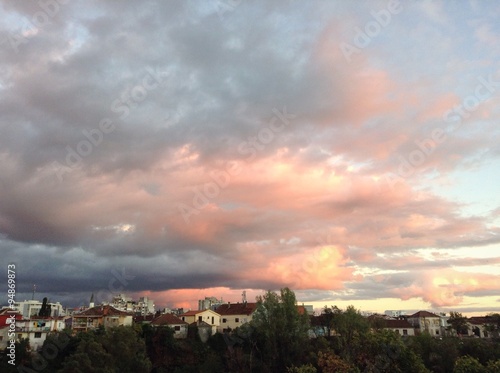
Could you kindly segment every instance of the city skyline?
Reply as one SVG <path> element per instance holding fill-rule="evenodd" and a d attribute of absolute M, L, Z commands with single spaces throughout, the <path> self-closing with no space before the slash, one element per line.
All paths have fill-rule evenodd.
<path fill-rule="evenodd" d="M 271 1 L 70 2 L 55 0 L 24 2 L 0 0 L 0 264 L 7 274 L 7 264 L 16 264 L 16 300 L 31 299 L 33 283 L 38 294 L 69 305 L 85 304 L 93 292 L 101 303 L 117 292 L 154 299 L 157 307 L 194 307 L 205 296 L 239 300 L 244 289 L 250 302 L 265 291 L 290 287 L 300 303 L 344 307 L 351 304 L 364 311 L 405 310 L 459 310 L 472 316 L 500 309 L 500 147 L 500 24 L 500 3 L 473 1 Z M 6 305 L 7 281 L 3 281 L 1 303 Z"/>

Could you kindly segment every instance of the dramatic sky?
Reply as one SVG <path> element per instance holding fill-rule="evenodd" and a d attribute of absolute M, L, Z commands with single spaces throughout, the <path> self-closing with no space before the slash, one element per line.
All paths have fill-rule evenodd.
<path fill-rule="evenodd" d="M 434 309 L 484 313 L 500 309 L 500 23 L 500 3 L 493 1 L 239 1 L 30 1 L 4 0 L 0 2 L 0 258 L 3 275 L 1 303 L 5 304 L 7 263 L 17 265 L 17 300 L 30 299 L 32 286 L 36 283 L 38 300 L 45 296 L 71 307 L 86 304 L 93 292 L 100 303 L 115 293 L 152 297 L 158 306 L 196 307 L 198 298 L 214 296 L 237 302 L 243 289 L 250 300 L 265 290 L 287 286 L 296 291 L 299 301 L 318 306 L 352 304 L 366 311 Z"/>

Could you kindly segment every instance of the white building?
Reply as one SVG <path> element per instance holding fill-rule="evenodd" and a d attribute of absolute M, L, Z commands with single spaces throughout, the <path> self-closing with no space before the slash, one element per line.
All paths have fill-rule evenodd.
<path fill-rule="evenodd" d="M 216 310 L 216 312 L 221 315 L 221 321 L 217 331 L 224 332 L 236 329 L 237 328 L 246 323 L 251 321 L 254 313 L 257 307 L 257 303 L 250 303 L 246 302 L 242 303 L 233 303 L 229 303 L 219 306 Z"/>
<path fill-rule="evenodd" d="M 21 313 L 25 318 L 29 318 L 33 316 L 37 316 L 42 306 L 42 302 L 35 300 L 27 300 L 23 301 L 14 303 L 14 309 Z M 51 306 L 51 317 L 65 316 L 65 312 L 63 307 L 59 302 L 53 303 L 49 302 L 46 304 Z"/>
<path fill-rule="evenodd" d="M 140 297 L 138 302 L 137 303 L 134 308 L 134 312 L 136 313 L 140 313 L 142 315 L 152 314 L 155 313 L 155 306 L 154 301 L 150 299 L 147 297 Z"/>
<path fill-rule="evenodd" d="M 38 317 L 34 316 L 30 319 L 16 321 L 16 336 L 18 341 L 22 338 L 29 339 L 30 349 L 37 350 L 41 348 L 47 336 L 50 332 L 61 331 L 66 327 L 64 317 L 61 316 L 57 317 Z"/>
<path fill-rule="evenodd" d="M 427 332 L 434 337 L 442 337 L 441 324 L 441 318 L 437 315 L 427 311 L 420 311 L 408 317 L 408 321 L 415 329 L 416 334 Z"/>
<path fill-rule="evenodd" d="M 212 335 L 216 333 L 219 326 L 221 322 L 221 315 L 214 311 L 208 309 L 206 310 L 199 310 L 189 311 L 183 314 L 179 315 L 179 318 L 189 324 L 191 324 L 195 322 L 199 324 L 203 322 L 211 326 Z"/>

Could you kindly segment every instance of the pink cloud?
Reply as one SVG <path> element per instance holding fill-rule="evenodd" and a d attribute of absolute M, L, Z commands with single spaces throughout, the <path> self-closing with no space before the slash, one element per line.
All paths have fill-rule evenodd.
<path fill-rule="evenodd" d="M 425 271 L 420 273 L 418 277 L 412 285 L 393 291 L 393 294 L 404 300 L 412 298 L 421 298 L 435 307 L 454 306 L 458 305 L 463 301 L 464 293 L 475 292 L 483 290 L 498 290 L 500 287 L 500 279 L 496 276 L 485 274 L 461 272 L 450 269 L 442 269 L 434 271 Z"/>

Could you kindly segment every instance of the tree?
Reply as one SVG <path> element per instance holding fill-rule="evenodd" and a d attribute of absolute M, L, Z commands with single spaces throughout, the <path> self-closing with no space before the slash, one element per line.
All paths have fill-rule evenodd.
<path fill-rule="evenodd" d="M 343 359 L 330 350 L 320 351 L 318 354 L 318 365 L 323 373 L 355 373 L 360 372 L 358 368 Z"/>
<path fill-rule="evenodd" d="M 151 371 L 151 363 L 147 357 L 144 340 L 138 336 L 132 327 L 117 327 L 107 330 L 103 333 L 94 332 L 82 333 L 81 338 L 75 353 L 66 358 L 62 365 L 63 367 L 60 373 L 85 373 L 89 372 L 100 373 L 111 373 L 115 372 L 132 373 L 145 373 Z"/>
<path fill-rule="evenodd" d="M 499 338 L 500 328 L 500 314 L 498 313 L 491 313 L 486 316 L 487 322 L 486 326 L 485 327 L 486 331 L 492 334 L 492 336 Z"/>
<path fill-rule="evenodd" d="M 39 311 L 38 316 L 46 317 L 50 317 L 51 315 L 51 306 L 47 304 L 48 301 L 47 297 L 44 297 L 42 303 L 42 305 Z"/>
<path fill-rule="evenodd" d="M 447 322 L 450 326 L 451 329 L 455 331 L 458 335 L 468 335 L 468 333 L 467 318 L 462 315 L 461 313 L 452 311 L 451 313 L 450 311 L 450 316 Z"/>
<path fill-rule="evenodd" d="M 394 332 L 389 330 L 381 330 L 376 332 L 367 334 L 362 342 L 361 349 L 356 350 L 356 361 L 357 365 L 364 372 L 380 372 L 403 373 L 424 373 L 428 372 L 421 359 L 409 348 L 404 343 L 400 336 Z"/>
<path fill-rule="evenodd" d="M 470 356 L 467 355 L 460 357 L 456 360 L 455 367 L 453 373 L 487 373 L 486 368 L 476 359 Z"/>
<path fill-rule="evenodd" d="M 285 371 L 287 367 L 300 363 L 303 347 L 308 339 L 309 319 L 306 313 L 300 314 L 297 307 L 297 302 L 294 292 L 287 288 L 282 288 L 279 295 L 271 291 L 266 292 L 263 296 L 256 297 L 258 305 L 251 322 L 255 329 L 257 336 L 259 350 L 263 352 L 265 362 L 267 362 L 271 371 Z"/>
<path fill-rule="evenodd" d="M 341 351 L 341 356 L 351 363 L 353 355 L 357 342 L 361 339 L 365 339 L 369 329 L 368 322 L 355 307 L 351 305 L 343 312 L 338 309 L 334 310 L 333 326 L 338 335 L 339 346 Z"/>
<path fill-rule="evenodd" d="M 321 313 L 317 318 L 319 322 L 319 325 L 324 329 L 322 330 L 326 330 L 326 336 L 330 336 L 331 335 L 332 325 L 334 317 L 334 310 L 338 308 L 330 307 L 330 308 L 325 305 Z"/>

